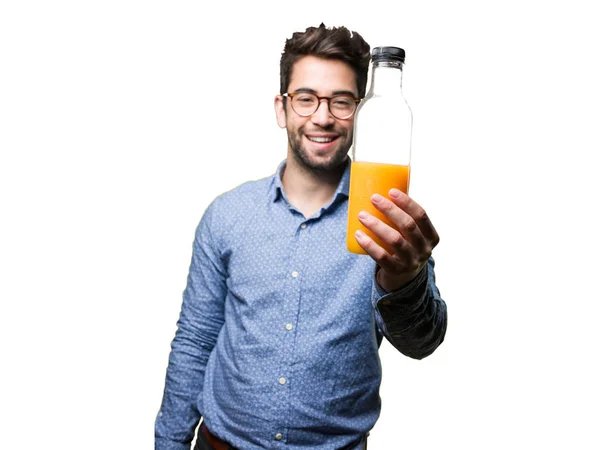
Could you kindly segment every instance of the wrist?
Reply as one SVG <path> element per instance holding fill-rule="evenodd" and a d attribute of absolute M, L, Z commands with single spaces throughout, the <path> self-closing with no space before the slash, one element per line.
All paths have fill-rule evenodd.
<path fill-rule="evenodd" d="M 406 286 L 417 277 L 417 276 L 426 264 L 426 262 L 413 272 L 400 274 L 391 274 L 380 267 L 377 268 L 376 276 L 376 280 L 380 287 L 388 293 L 400 290 Z"/>

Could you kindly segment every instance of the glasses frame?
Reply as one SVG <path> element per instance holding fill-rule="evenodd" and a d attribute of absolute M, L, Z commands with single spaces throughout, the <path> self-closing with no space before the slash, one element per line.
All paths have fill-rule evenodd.
<path fill-rule="evenodd" d="M 350 118 L 354 115 L 361 100 L 360 98 L 356 98 L 349 94 L 340 94 L 329 97 L 324 96 L 322 97 L 315 94 L 311 92 L 303 92 L 289 93 L 288 92 L 281 94 L 283 97 L 290 98 L 290 102 L 292 110 L 298 115 L 302 117 L 309 117 L 316 113 L 320 107 L 322 100 L 327 100 L 327 107 L 330 114 L 337 119 L 342 120 L 346 120 Z M 330 101 L 334 98 L 341 96 L 351 97 L 356 103 L 356 106 L 354 110 L 350 115 L 343 117 L 339 117 L 334 114 L 331 110 L 330 105 Z M 302 114 L 296 111 L 293 106 L 293 99 L 296 95 L 300 95 L 302 94 L 307 94 L 315 96 L 318 100 L 317 105 L 315 109 L 312 113 L 308 114 Z"/>

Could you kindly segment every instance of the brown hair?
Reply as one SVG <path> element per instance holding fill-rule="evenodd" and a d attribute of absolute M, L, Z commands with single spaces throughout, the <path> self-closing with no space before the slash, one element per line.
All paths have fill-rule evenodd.
<path fill-rule="evenodd" d="M 340 60 L 350 65 L 355 72 L 358 94 L 361 99 L 365 95 L 370 57 L 370 46 L 358 33 L 352 32 L 343 26 L 328 28 L 323 23 L 318 27 L 309 27 L 303 32 L 294 32 L 291 38 L 286 40 L 280 63 L 280 94 L 285 93 L 289 85 L 294 63 L 301 58 L 309 55 L 321 58 Z"/>

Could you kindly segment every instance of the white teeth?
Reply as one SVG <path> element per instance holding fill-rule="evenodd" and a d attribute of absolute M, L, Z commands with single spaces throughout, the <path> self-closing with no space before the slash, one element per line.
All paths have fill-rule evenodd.
<path fill-rule="evenodd" d="M 308 137 L 308 139 L 314 142 L 321 143 L 327 143 L 333 141 L 333 138 L 321 137 Z"/>

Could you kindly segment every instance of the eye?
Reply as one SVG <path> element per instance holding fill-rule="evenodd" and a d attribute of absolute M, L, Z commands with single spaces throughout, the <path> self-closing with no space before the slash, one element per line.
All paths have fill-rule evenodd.
<path fill-rule="evenodd" d="M 294 97 L 294 100 L 299 103 L 304 105 L 308 105 L 313 103 L 316 101 L 314 96 L 313 96 L 309 94 L 299 94 Z"/>
<path fill-rule="evenodd" d="M 334 97 L 332 100 L 333 105 L 337 108 L 343 108 L 343 109 L 351 107 L 353 100 L 348 97 Z"/>

